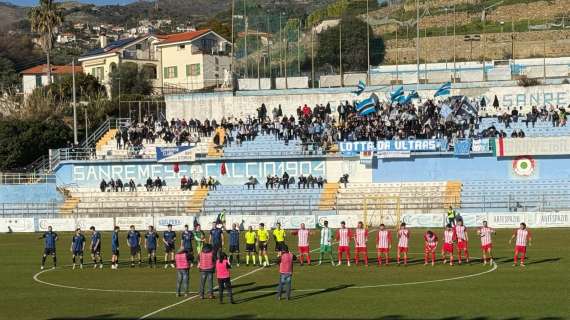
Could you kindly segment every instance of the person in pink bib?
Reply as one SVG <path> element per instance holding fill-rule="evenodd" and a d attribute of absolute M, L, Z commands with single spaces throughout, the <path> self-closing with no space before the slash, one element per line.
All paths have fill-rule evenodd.
<path fill-rule="evenodd" d="M 232 289 L 230 277 L 230 273 L 231 265 L 228 260 L 227 256 L 224 252 L 220 252 L 218 259 L 217 258 L 215 267 L 216 273 L 216 277 L 218 281 L 219 299 L 220 304 L 224 303 L 223 302 L 223 295 L 224 289 L 227 289 L 229 299 L 231 304 L 235 303 L 233 299 Z"/>
<path fill-rule="evenodd" d="M 177 296 L 181 297 L 184 291 L 184 296 L 188 296 L 189 284 L 189 276 L 190 262 L 190 258 L 187 251 L 182 247 L 175 256 L 175 261 L 177 273 L 177 279 L 176 288 Z"/>
<path fill-rule="evenodd" d="M 277 299 L 281 300 L 282 295 L 284 288 L 286 292 L 286 296 L 287 300 L 290 300 L 291 294 L 293 267 L 293 263 L 296 259 L 296 256 L 289 252 L 289 249 L 287 245 L 282 246 L 282 253 L 279 258 L 279 271 L 280 275 L 279 284 L 277 290 Z"/>

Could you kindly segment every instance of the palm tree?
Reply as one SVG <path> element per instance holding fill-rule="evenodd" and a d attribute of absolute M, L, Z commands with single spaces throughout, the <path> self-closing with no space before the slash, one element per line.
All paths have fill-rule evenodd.
<path fill-rule="evenodd" d="M 51 84 L 51 74 L 50 53 L 52 49 L 55 35 L 58 27 L 62 25 L 64 19 L 63 12 L 57 3 L 53 0 L 39 0 L 39 5 L 29 10 L 29 18 L 31 25 L 31 31 L 39 34 L 39 42 L 42 49 L 46 54 L 47 59 L 47 63 L 48 85 Z"/>

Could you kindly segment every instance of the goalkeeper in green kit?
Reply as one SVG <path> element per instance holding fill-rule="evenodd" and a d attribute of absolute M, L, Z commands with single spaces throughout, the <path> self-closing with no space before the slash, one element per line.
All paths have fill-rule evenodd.
<path fill-rule="evenodd" d="M 331 264 L 334 266 L 334 259 L 332 253 L 332 238 L 333 232 L 328 226 L 328 221 L 324 220 L 323 225 L 324 225 L 321 230 L 320 244 L 319 265 L 322 263 L 322 260 L 326 252 L 328 255 L 330 259 Z"/>

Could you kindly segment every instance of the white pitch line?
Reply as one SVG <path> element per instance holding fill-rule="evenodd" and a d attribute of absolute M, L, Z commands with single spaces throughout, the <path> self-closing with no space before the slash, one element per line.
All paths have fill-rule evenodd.
<path fill-rule="evenodd" d="M 178 302 L 162 308 L 142 316 L 137 319 L 140 320 L 146 319 L 161 312 L 169 309 L 199 297 L 199 295 L 194 295 Z M 239 280 L 239 279 L 252 274 L 256 272 L 264 269 L 264 267 L 260 267 L 242 275 L 238 276 L 232 280 Z"/>

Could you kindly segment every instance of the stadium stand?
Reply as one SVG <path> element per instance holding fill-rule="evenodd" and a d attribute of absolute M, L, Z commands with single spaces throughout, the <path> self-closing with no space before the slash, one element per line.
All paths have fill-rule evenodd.
<path fill-rule="evenodd" d="M 70 197 L 78 200 L 75 207 L 69 208 L 72 210 L 61 211 L 62 216 L 66 214 L 79 214 L 83 216 L 96 217 L 103 217 L 130 216 L 134 215 L 138 216 L 159 215 L 184 215 L 190 213 L 193 209 L 194 191 L 183 191 L 175 187 L 164 187 L 162 191 L 146 191 L 143 187 L 139 187 L 137 191 L 131 192 L 127 191 L 115 192 L 102 192 L 98 189 L 86 188 L 78 188 L 70 189 Z"/>
<path fill-rule="evenodd" d="M 552 122 L 543 120 L 538 120 L 535 124 L 529 123 L 528 124 L 520 117 L 517 122 L 510 122 L 508 128 L 504 122 L 499 122 L 497 118 L 482 118 L 480 126 L 481 129 L 487 129 L 493 126 L 498 131 L 504 131 L 508 137 L 511 137 L 514 131 L 522 131 L 528 137 L 539 137 L 562 136 L 570 136 L 570 127 L 566 126 L 553 126 Z"/>
<path fill-rule="evenodd" d="M 229 213 L 244 214 L 266 214 L 289 215 L 296 215 L 309 214 L 315 211 L 319 210 L 322 196 L 324 189 L 312 188 L 299 188 L 295 185 L 291 185 L 289 189 L 267 189 L 260 187 L 253 189 L 249 189 L 244 186 L 220 186 L 215 190 L 209 191 L 207 198 L 205 199 L 203 212 L 207 214 L 218 213 L 225 208 Z"/>

